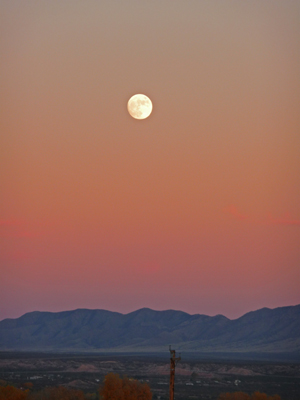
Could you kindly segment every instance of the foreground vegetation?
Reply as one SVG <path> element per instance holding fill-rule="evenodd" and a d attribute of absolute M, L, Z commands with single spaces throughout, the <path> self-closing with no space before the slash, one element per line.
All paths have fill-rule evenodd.
<path fill-rule="evenodd" d="M 70 389 L 63 386 L 46 388 L 39 391 L 34 391 L 32 382 L 28 382 L 24 384 L 19 388 L 1 382 L 0 389 L 0 400 L 94 400 L 98 399 L 105 400 L 152 400 L 152 394 L 148 384 L 142 383 L 137 380 L 126 377 L 121 378 L 118 374 L 110 373 L 105 376 L 103 384 L 99 388 L 98 393 L 85 393 L 81 390 Z M 222 393 L 217 400 L 282 400 L 279 395 L 269 396 L 264 393 L 256 392 L 251 395 L 243 392 L 235 392 L 231 393 Z"/>
<path fill-rule="evenodd" d="M 99 388 L 99 393 L 85 393 L 81 390 L 70 389 L 62 386 L 47 388 L 34 392 L 32 382 L 24 383 L 20 389 L 10 385 L 5 385 L 4 381 L 0 387 L 0 400 L 92 400 L 96 399 L 109 400 L 152 400 L 152 394 L 150 388 L 146 383 L 142 383 L 137 380 L 126 377 L 121 378 L 118 374 L 110 373 L 105 378 L 103 384 Z"/>

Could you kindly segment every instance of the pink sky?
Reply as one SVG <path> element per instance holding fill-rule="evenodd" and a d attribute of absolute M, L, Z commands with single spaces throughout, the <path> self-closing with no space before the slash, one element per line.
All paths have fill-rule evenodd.
<path fill-rule="evenodd" d="M 18 317 L 28 311 L 59 311 L 81 308 L 105 309 L 127 313 L 143 307 L 159 310 L 172 309 L 211 315 L 222 314 L 235 319 L 248 311 L 263 308 L 300 304 L 300 94 L 299 2 L 288 0 L 244 1 L 145 1 L 131 0 L 124 2 L 99 1 L 43 2 L 11 0 L 0 4 L 1 25 L 0 160 L 0 267 L 0 319 Z M 127 101 L 134 93 L 144 93 L 152 99 L 154 110 L 150 117 L 142 121 L 134 120 L 127 112 Z"/>

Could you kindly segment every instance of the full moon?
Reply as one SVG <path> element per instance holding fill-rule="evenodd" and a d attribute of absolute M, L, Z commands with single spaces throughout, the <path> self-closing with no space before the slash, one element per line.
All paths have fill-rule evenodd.
<path fill-rule="evenodd" d="M 153 106 L 151 100 L 146 96 L 142 94 L 136 94 L 130 98 L 127 105 L 128 111 L 131 116 L 136 119 L 143 119 L 147 118 L 151 114 Z"/>

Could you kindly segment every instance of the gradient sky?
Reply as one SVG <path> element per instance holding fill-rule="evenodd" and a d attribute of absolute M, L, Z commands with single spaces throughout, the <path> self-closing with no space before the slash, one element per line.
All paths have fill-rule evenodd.
<path fill-rule="evenodd" d="M 300 304 L 300 2 L 296 0 L 232 0 L 216 1 L 186 0 L 66 1 L 3 0 L 0 4 L 0 152 L 0 236 L 1 242 L 0 319 L 18 317 L 28 311 L 60 311 L 81 308 L 105 309 L 127 313 L 143 307 L 159 310 L 172 309 L 210 315 L 222 314 L 234 319 L 249 311 L 264 307 Z M 144 93 L 153 101 L 153 112 L 148 119 L 139 122 L 127 113 L 127 101 L 134 93 Z"/>

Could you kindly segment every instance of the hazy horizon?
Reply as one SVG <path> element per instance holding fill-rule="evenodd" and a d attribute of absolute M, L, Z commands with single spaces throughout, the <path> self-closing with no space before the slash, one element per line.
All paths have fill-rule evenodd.
<path fill-rule="evenodd" d="M 0 236 L 1 240 L 0 319 L 17 317 L 34 310 L 60 311 L 81 308 L 104 309 L 126 313 L 142 308 L 182 310 L 191 314 L 222 315 L 232 319 L 263 307 L 274 308 L 300 303 L 300 109 L 300 27 L 299 22 L 300 2 L 291 0 L 241 1 L 145 1 L 131 0 L 124 2 L 99 1 L 45 2 L 11 0 L 0 3 L 1 32 L 0 101 Z M 146 94 L 153 103 L 153 113 L 146 120 L 134 120 L 127 111 L 127 100 L 136 93 Z"/>
<path fill-rule="evenodd" d="M 13 317 L 8 317 L 1 319 L 0 320 L 1 321 L 5 319 L 16 319 L 26 314 L 34 312 L 58 313 L 65 312 L 71 312 L 79 310 L 100 311 L 104 311 L 115 312 L 124 315 L 130 314 L 143 309 L 149 309 L 153 311 L 174 311 L 183 312 L 192 315 L 204 315 L 212 317 L 219 315 L 222 315 L 226 317 L 231 320 L 234 320 L 239 318 L 243 316 L 248 313 L 260 310 L 266 308 L 271 309 L 287 307 L 292 307 L 299 306 L 300 304 L 293 304 L 293 305 L 274 307 L 275 308 L 264 307 L 254 310 L 250 310 L 238 316 L 230 318 L 223 314 L 217 314 L 211 315 L 199 313 L 190 313 L 183 310 L 173 309 L 162 309 L 160 310 L 154 309 L 147 307 L 143 307 L 127 312 L 121 312 L 116 310 L 112 310 L 95 308 L 83 308 L 79 307 L 75 309 L 63 310 L 58 311 L 40 310 L 32 310 L 20 315 L 21 316 Z"/>

